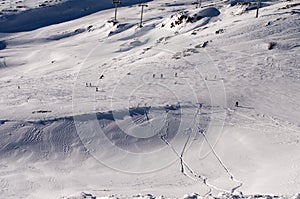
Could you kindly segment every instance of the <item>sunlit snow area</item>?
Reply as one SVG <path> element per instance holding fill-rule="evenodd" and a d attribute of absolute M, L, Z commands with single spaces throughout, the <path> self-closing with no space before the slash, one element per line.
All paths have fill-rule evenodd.
<path fill-rule="evenodd" d="M 261 0 L 257 11 L 257 0 L 197 1 L 173 0 L 125 0 L 118 4 L 115 21 L 115 7 L 110 0 L 0 0 L 0 198 L 57 199 L 101 199 L 130 198 L 134 199 L 177 198 L 193 199 L 200 198 L 300 199 L 300 0 Z"/>

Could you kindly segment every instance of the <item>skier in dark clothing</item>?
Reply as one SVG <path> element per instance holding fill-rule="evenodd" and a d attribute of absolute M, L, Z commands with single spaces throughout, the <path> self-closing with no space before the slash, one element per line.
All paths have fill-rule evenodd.
<path fill-rule="evenodd" d="M 239 102 L 237 101 L 236 100 L 235 106 L 238 107 L 239 106 Z"/>

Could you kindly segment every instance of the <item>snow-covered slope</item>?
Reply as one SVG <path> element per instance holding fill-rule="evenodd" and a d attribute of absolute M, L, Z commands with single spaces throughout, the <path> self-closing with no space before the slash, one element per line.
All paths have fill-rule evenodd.
<path fill-rule="evenodd" d="M 3 0 L 0 9 L 0 32 L 17 32 L 28 31 L 47 26 L 72 20 L 106 9 L 113 8 L 114 6 L 111 1 L 103 0 L 102 1 L 96 0 L 44 0 L 43 2 L 39 0 L 24 0 L 26 1 L 18 0 Z M 147 0 L 126 0 L 122 2 L 122 6 L 131 6 L 131 5 L 143 2 L 147 2 Z"/>
<path fill-rule="evenodd" d="M 178 1 L 155 0 L 148 3 L 149 7 L 145 7 L 143 28 L 139 28 L 140 7 L 130 2 L 131 6 L 125 6 L 118 9 L 118 24 L 110 22 L 115 10 L 109 9 L 78 16 L 77 9 L 69 9 L 71 18 L 59 18 L 51 6 L 44 8 L 45 16 L 55 16 L 41 23 L 34 21 L 31 25 L 21 22 L 24 12 L 8 17 L 2 17 L 0 23 L 0 132 L 0 198 L 57 198 L 83 192 L 92 194 L 79 194 L 77 198 L 102 197 L 113 194 L 117 197 L 153 197 L 147 194 L 181 197 L 186 193 L 196 192 L 201 195 L 227 193 L 219 198 L 229 197 L 228 193 L 293 195 L 300 191 L 300 123 L 300 76 L 299 65 L 300 39 L 299 0 L 287 1 L 263 1 L 259 14 L 259 18 L 255 18 L 255 4 L 226 1 L 203 1 L 200 9 L 190 2 Z M 41 13 L 41 8 L 25 11 L 27 21 L 35 17 L 34 13 Z M 57 2 L 56 6 L 62 11 L 65 4 Z M 198 198 L 197 193 L 189 198 Z M 240 106 L 234 107 L 237 100 Z"/>

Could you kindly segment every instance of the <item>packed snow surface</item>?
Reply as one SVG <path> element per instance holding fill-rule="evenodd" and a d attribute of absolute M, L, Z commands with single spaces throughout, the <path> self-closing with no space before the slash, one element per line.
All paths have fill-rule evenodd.
<path fill-rule="evenodd" d="M 125 1 L 118 7 L 117 21 L 114 20 L 114 8 L 110 1 L 86 0 L 55 1 L 25 0 L 15 1 L 1 0 L 0 5 L 0 193 L 0 198 L 28 198 L 32 199 L 53 198 L 207 198 L 283 198 L 299 199 L 300 183 L 300 6 L 300 0 L 279 1 L 262 0 L 258 18 L 256 18 L 256 1 L 201 1 L 201 7 L 196 2 L 179 0 L 175 1 L 159 0 L 147 1 L 148 7 L 144 7 L 142 28 L 140 24 L 141 8 L 137 3 L 146 2 L 137 0 Z"/>

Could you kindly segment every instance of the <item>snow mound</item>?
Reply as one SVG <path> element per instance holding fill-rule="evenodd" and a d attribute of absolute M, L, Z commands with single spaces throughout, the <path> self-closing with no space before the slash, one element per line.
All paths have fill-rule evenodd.
<path fill-rule="evenodd" d="M 219 15 L 220 13 L 220 12 L 217 8 L 213 7 L 209 7 L 211 8 L 207 8 L 203 10 L 202 10 L 195 15 L 198 17 L 199 17 L 199 16 L 204 18 L 205 17 L 214 17 Z"/>
<path fill-rule="evenodd" d="M 199 26 L 201 26 L 208 23 L 208 22 L 211 18 L 216 17 L 220 15 L 220 11 L 217 8 L 213 7 L 208 7 L 210 8 L 206 8 L 199 11 L 190 12 L 188 11 L 183 11 L 171 16 L 171 19 L 165 22 L 162 26 L 167 28 L 180 30 L 178 29 L 182 28 L 188 24 L 192 24 L 198 22 L 198 21 L 202 21 L 202 24 Z"/>
<path fill-rule="evenodd" d="M 232 15 L 241 15 L 251 10 L 257 9 L 257 3 L 256 1 L 250 2 L 252 1 L 244 1 L 238 0 L 240 1 L 231 1 L 230 5 L 229 6 L 228 11 L 230 11 Z M 261 8 L 264 7 L 268 6 L 269 4 L 261 2 L 260 5 Z"/>
<path fill-rule="evenodd" d="M 66 38 L 77 35 L 78 34 L 85 32 L 87 30 L 84 28 L 81 28 L 77 29 L 73 31 L 65 31 L 61 33 L 54 35 L 51 36 L 47 39 L 52 40 L 58 40 Z"/>
<path fill-rule="evenodd" d="M 135 24 L 123 23 L 116 25 L 114 29 L 115 30 L 110 31 L 109 36 L 111 36 L 125 31 L 133 27 Z"/>
<path fill-rule="evenodd" d="M 183 197 L 183 199 L 196 199 L 200 197 L 200 195 L 196 193 L 191 193 L 193 194 L 185 194 Z"/>
<path fill-rule="evenodd" d="M 82 193 L 66 197 L 62 197 L 61 199 L 96 199 L 96 196 L 92 196 L 94 195 L 88 193 L 82 192 Z M 109 198 L 111 197 L 106 197 Z"/>
<path fill-rule="evenodd" d="M 4 41 L 0 41 L 0 50 L 4 50 L 6 47 L 6 42 Z"/>

